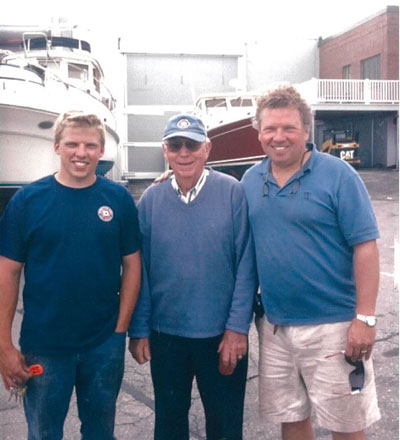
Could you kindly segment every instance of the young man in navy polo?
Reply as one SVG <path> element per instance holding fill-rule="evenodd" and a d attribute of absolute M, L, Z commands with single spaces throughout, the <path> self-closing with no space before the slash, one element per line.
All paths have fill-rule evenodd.
<path fill-rule="evenodd" d="M 26 389 L 24 404 L 28 427 L 28 439 L 54 440 L 63 438 L 63 427 L 73 389 L 75 389 L 83 439 L 113 440 L 116 401 L 123 376 L 126 333 L 140 286 L 140 234 L 136 207 L 130 194 L 121 186 L 95 174 L 96 167 L 105 147 L 105 132 L 103 122 L 95 115 L 73 112 L 60 115 L 55 127 L 55 153 L 60 156 L 60 171 L 21 188 L 9 203 L 0 222 L 0 369 L 5 387 L 22 396 L 22 390 Z M 20 276 L 23 269 L 25 278 L 23 297 L 24 312 L 20 338 L 20 350 L 15 346 L 11 336 L 11 328 L 17 305 Z M 40 364 L 43 368 L 42 375 L 33 377 L 27 368 L 33 364 Z"/>

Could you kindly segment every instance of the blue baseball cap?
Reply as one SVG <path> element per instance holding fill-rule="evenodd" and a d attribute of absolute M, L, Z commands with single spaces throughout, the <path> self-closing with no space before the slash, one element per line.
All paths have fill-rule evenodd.
<path fill-rule="evenodd" d="M 184 114 L 180 114 L 174 116 L 169 119 L 165 128 L 163 140 L 169 139 L 173 137 L 183 137 L 191 139 L 197 142 L 204 142 L 207 137 L 206 129 L 202 121 L 198 118 L 192 115 Z"/>

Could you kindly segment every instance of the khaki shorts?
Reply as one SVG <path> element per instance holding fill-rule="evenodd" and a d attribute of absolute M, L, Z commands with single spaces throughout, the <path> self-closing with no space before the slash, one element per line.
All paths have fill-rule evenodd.
<path fill-rule="evenodd" d="M 364 361 L 365 375 L 365 385 L 360 394 L 342 395 L 350 392 L 349 373 L 355 368 L 346 363 L 342 354 L 328 358 L 324 357 L 345 349 L 347 329 L 350 323 L 346 322 L 330 324 L 299 326 L 286 326 L 278 327 L 276 334 L 273 334 L 274 326 L 269 323 L 264 316 L 256 323 L 259 336 L 260 351 L 259 368 L 259 388 L 260 414 L 263 419 L 270 422 L 294 422 L 303 420 L 310 417 L 312 407 L 319 425 L 331 431 L 347 433 L 361 431 L 381 418 L 377 403 L 372 360 Z"/>

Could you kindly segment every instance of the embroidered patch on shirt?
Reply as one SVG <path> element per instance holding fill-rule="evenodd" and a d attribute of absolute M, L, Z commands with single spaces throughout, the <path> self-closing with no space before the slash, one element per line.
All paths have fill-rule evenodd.
<path fill-rule="evenodd" d="M 113 218 L 113 212 L 111 208 L 107 206 L 103 206 L 99 208 L 97 213 L 99 217 L 102 221 L 107 222 L 111 221 Z"/>

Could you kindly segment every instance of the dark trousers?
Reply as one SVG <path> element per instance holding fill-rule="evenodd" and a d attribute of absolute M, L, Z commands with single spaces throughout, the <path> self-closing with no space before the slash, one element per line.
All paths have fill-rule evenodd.
<path fill-rule="evenodd" d="M 191 393 L 193 380 L 195 376 L 205 413 L 207 440 L 242 440 L 243 413 L 248 361 L 247 355 L 239 362 L 233 374 L 227 377 L 218 372 L 219 359 L 218 348 L 222 336 L 200 339 L 179 337 L 156 332 L 152 332 L 150 340 L 151 348 L 151 371 L 155 396 L 155 440 L 189 440 L 189 426 L 188 415 L 191 403 Z"/>

